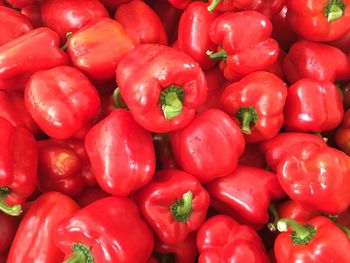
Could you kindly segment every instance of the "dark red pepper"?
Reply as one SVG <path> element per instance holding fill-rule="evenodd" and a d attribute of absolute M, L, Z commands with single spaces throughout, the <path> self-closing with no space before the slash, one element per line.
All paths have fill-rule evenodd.
<path fill-rule="evenodd" d="M 41 4 L 39 3 L 34 3 L 34 4 L 21 8 L 20 12 L 29 19 L 29 20 L 34 28 L 42 27 L 43 25 L 43 23 L 41 15 Z"/>
<path fill-rule="evenodd" d="M 80 207 L 84 207 L 94 202 L 95 201 L 105 198 L 105 197 L 109 197 L 110 195 L 102 190 L 99 186 L 95 186 L 86 188 L 85 189 L 84 191 L 79 197 L 75 198 L 76 202 L 78 203 Z"/>
<path fill-rule="evenodd" d="M 16 217 L 11 216 L 6 214 L 2 212 L 0 212 L 0 254 L 6 253 L 8 248 L 10 247 L 12 243 L 16 233 L 20 220 Z"/>
<path fill-rule="evenodd" d="M 336 143 L 339 148 L 347 154 L 350 155 L 350 109 L 348 109 L 345 113 L 343 117 L 342 121 L 339 127 L 337 128 L 335 138 Z"/>
<path fill-rule="evenodd" d="M 265 168 L 266 164 L 265 162 L 265 158 L 264 154 L 260 151 L 258 144 L 246 144 L 245 150 L 244 151 L 239 160 L 239 164 L 253 167 L 260 168 Z"/>

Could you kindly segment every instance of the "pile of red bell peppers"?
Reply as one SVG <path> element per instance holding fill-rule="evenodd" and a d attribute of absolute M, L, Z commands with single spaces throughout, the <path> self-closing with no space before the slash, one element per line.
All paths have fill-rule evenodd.
<path fill-rule="evenodd" d="M 283 263 L 350 263 L 350 0 L 67 0 L 0 0 L 0 263 Z"/>

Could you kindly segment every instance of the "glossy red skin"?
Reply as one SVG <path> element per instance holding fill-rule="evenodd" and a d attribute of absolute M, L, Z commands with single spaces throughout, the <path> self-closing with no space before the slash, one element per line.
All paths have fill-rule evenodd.
<path fill-rule="evenodd" d="M 69 32 L 75 32 L 93 20 L 106 17 L 110 17 L 109 16 L 108 12 L 101 2 L 97 0 L 45 0 L 41 5 L 41 13 L 43 24 L 58 33 L 62 46 L 66 41 L 66 34 Z"/>
<path fill-rule="evenodd" d="M 335 136 L 336 145 L 338 146 L 340 150 L 344 151 L 346 154 L 350 155 L 350 109 L 348 109 L 345 113 L 343 117 L 343 119 L 339 127 L 337 128 Z"/>
<path fill-rule="evenodd" d="M 319 211 L 331 214 L 337 214 L 345 211 L 350 206 L 350 192 L 347 190 L 350 183 L 350 157 L 344 153 L 336 149 L 326 145 L 320 146 L 318 144 L 310 142 L 302 142 L 292 146 L 288 152 L 282 157 L 277 167 L 277 177 L 279 182 L 283 189 L 290 198 L 303 204 L 312 206 Z"/>
<path fill-rule="evenodd" d="M 306 5 L 304 0 L 286 0 L 286 5 L 288 9 L 287 20 L 293 31 L 295 31 L 302 38 L 307 40 L 320 42 L 325 41 L 332 41 L 338 39 L 350 30 L 350 0 L 341 0 L 345 5 L 344 15 L 334 21 L 328 22 L 325 13 L 325 7 L 329 1 L 327 0 L 309 0 Z"/>
<path fill-rule="evenodd" d="M 39 154 L 38 177 L 38 188 L 43 193 L 51 191 L 57 191 L 69 196 L 74 197 L 81 195 L 85 186 L 81 173 L 82 163 L 79 157 L 79 155 L 67 146 L 61 146 L 54 143 L 54 141 L 39 141 Z"/>
<path fill-rule="evenodd" d="M 61 263 L 64 257 L 64 255 L 56 246 L 54 242 L 54 230 L 57 224 L 66 217 L 70 216 L 79 209 L 78 205 L 70 198 L 58 192 L 50 192 L 40 196 L 31 206 L 21 221 L 17 231 L 8 256 L 7 263 L 22 262 Z"/>
<path fill-rule="evenodd" d="M 18 204 L 23 204 L 25 201 L 34 191 L 37 180 L 38 151 L 38 147 L 34 137 L 27 129 L 20 127 L 16 128 L 9 122 L 6 119 L 0 118 L 0 187 L 8 187 L 11 192 L 3 198 L 6 204 L 10 206 Z"/>
<path fill-rule="evenodd" d="M 6 253 L 7 250 L 10 246 L 11 245 L 15 235 L 20 220 L 16 217 L 11 216 L 1 212 L 0 215 L 0 254 Z"/>
<path fill-rule="evenodd" d="M 135 44 L 131 37 L 127 35 L 123 27 L 119 23 L 112 19 L 108 18 L 100 18 L 92 21 L 74 33 L 68 42 L 68 46 L 67 51 L 74 66 L 82 71 L 94 80 L 108 80 L 114 78 L 117 66 L 122 59 L 126 55 L 133 49 Z M 100 54 L 97 57 L 96 54 Z"/>
<path fill-rule="evenodd" d="M 42 132 L 25 108 L 24 99 L 23 93 L 19 92 L 4 91 L 0 91 L 0 116 L 8 120 L 13 126 L 18 127 L 22 127 L 26 128 L 33 133 L 34 136 L 38 138 L 42 136 Z"/>
<path fill-rule="evenodd" d="M 277 62 L 279 50 L 278 44 L 274 39 L 270 38 L 272 31 L 272 25 L 269 19 L 263 15 L 255 11 L 243 11 L 241 12 L 230 12 L 222 14 L 211 23 L 209 30 L 209 38 L 215 43 L 222 46 L 228 54 L 226 62 L 222 62 L 224 74 L 227 79 L 231 81 L 235 81 L 248 74 L 256 71 L 263 70 Z"/>
<path fill-rule="evenodd" d="M 341 95 L 337 87 L 332 82 L 320 82 L 308 79 L 302 79 L 289 87 L 288 94 L 284 110 L 284 117 L 285 119 L 284 126 L 287 131 L 304 132 L 320 132 L 334 129 L 339 125 L 342 119 L 344 112 Z"/>
<path fill-rule="evenodd" d="M 321 215 L 321 212 L 314 209 L 314 207 L 302 204 L 293 200 L 287 200 L 277 205 L 276 208 L 278 212 L 280 218 L 288 218 L 293 219 L 299 222 L 300 223 L 305 223 L 315 217 Z"/>
<path fill-rule="evenodd" d="M 280 78 L 285 81 L 285 77 L 283 69 L 283 62 L 286 55 L 286 53 L 281 49 L 280 49 L 277 61 L 265 70 L 276 75 Z"/>
<path fill-rule="evenodd" d="M 32 30 L 25 34 L 1 46 L 0 47 L 0 54 L 1 58 L 0 65 L 1 70 L 0 73 L 0 90 L 23 90 L 28 80 L 32 74 L 40 70 L 44 70 L 58 66 L 65 65 L 69 63 L 67 55 L 58 47 L 59 43 L 58 35 L 53 31 L 51 29 L 42 27 Z M 41 47 L 39 48 L 32 48 L 34 47 Z"/>
<path fill-rule="evenodd" d="M 272 139 L 261 142 L 259 146 L 260 150 L 265 157 L 265 160 L 267 165 L 271 171 L 276 171 L 278 165 L 281 159 L 290 150 L 293 145 L 303 142 L 311 142 L 315 143 L 320 146 L 326 145 L 325 141 L 319 136 L 313 134 L 292 132 L 286 133 L 280 133 Z"/>
<path fill-rule="evenodd" d="M 150 133 L 137 124 L 130 113 L 123 109 L 116 109 L 104 119 L 90 129 L 85 140 L 85 147 L 91 163 L 92 170 L 100 187 L 106 192 L 116 196 L 127 196 L 135 190 L 144 186 L 150 182 L 154 174 L 156 161 L 155 158 L 155 152 L 152 137 Z"/>
<path fill-rule="evenodd" d="M 188 5 L 193 1 L 191 0 L 168 0 L 169 3 L 176 8 L 181 9 L 186 9 Z"/>
<path fill-rule="evenodd" d="M 10 8 L 4 6 L 0 6 L 0 46 L 11 41 L 12 40 L 28 32 L 33 29 L 33 28 L 30 22 L 25 16 L 14 10 Z"/>
<path fill-rule="evenodd" d="M 43 0 L 7 0 L 8 3 L 14 7 L 19 8 L 24 8 L 22 7 L 30 6 L 30 5 L 38 3 L 43 2 Z"/>
<path fill-rule="evenodd" d="M 246 144 L 245 150 L 244 151 L 239 160 L 239 164 L 241 165 L 245 165 L 258 168 L 263 168 L 266 166 L 264 154 L 260 151 L 258 144 Z"/>
<path fill-rule="evenodd" d="M 284 72 L 287 79 L 291 84 L 305 78 L 312 79 L 318 81 L 328 81 L 333 82 L 337 80 L 349 79 L 350 67 L 349 61 L 345 53 L 335 47 L 325 44 L 312 42 L 303 40 L 300 40 L 293 44 L 283 62 Z"/>
<path fill-rule="evenodd" d="M 163 170 L 157 172 L 153 181 L 135 193 L 134 199 L 137 204 L 138 205 L 143 216 L 155 232 L 158 238 L 163 242 L 167 244 L 174 244 L 184 241 L 190 233 L 197 230 L 205 220 L 210 201 L 210 198 L 208 193 L 202 186 L 198 180 L 193 176 L 180 170 Z M 188 219 L 183 222 L 176 220 L 171 211 L 170 208 L 177 200 L 183 199 L 183 195 L 189 191 L 192 191 L 192 211 Z"/>
<path fill-rule="evenodd" d="M 197 253 L 196 240 L 196 232 L 191 232 L 193 233 L 189 234 L 185 240 L 181 242 L 174 244 L 167 244 L 163 242 L 158 239 L 156 239 L 155 245 L 155 249 L 154 249 L 157 253 L 164 254 L 170 254 L 174 256 L 174 263 L 191 263 L 196 262 Z"/>
<path fill-rule="evenodd" d="M 350 262 L 350 243 L 346 234 L 329 219 L 322 216 L 319 217 L 315 217 L 305 223 L 316 227 L 316 234 L 307 245 L 294 245 L 289 233 L 280 233 L 276 240 L 274 249 L 277 263 L 310 262 L 310 263 L 323 262 Z"/>
<path fill-rule="evenodd" d="M 105 192 L 98 186 L 95 186 L 86 188 L 85 189 L 84 191 L 79 197 L 75 198 L 76 202 L 78 203 L 80 207 L 84 207 L 96 201 L 110 196 L 109 194 Z"/>
<path fill-rule="evenodd" d="M 287 86 L 281 79 L 272 73 L 260 71 L 252 73 L 246 76 L 238 82 L 236 82 L 225 88 L 220 100 L 220 107 L 234 119 L 237 124 L 241 126 L 241 121 L 235 116 L 241 107 L 249 107 L 253 106 L 258 116 L 258 119 L 255 124 L 251 125 L 251 130 L 250 134 L 244 133 L 245 140 L 249 143 L 255 143 L 272 138 L 277 135 L 282 126 L 284 121 L 283 112 L 287 96 Z"/>
<path fill-rule="evenodd" d="M 207 85 L 204 73 L 197 63 L 189 56 L 182 52 L 166 46 L 157 44 L 143 44 L 138 46 L 127 55 L 119 64 L 116 73 L 116 78 L 120 91 L 121 95 L 133 116 L 138 123 L 147 130 L 158 133 L 163 133 L 177 130 L 182 128 L 191 122 L 195 114 L 195 110 L 205 102 L 207 91 Z M 171 85 L 175 85 L 181 87 L 184 91 L 184 96 L 181 113 L 170 120 L 166 119 L 162 110 L 159 104 L 159 100 L 162 90 Z"/>
<path fill-rule="evenodd" d="M 27 110 L 42 130 L 48 135 L 53 138 L 60 139 L 66 139 L 71 137 L 78 133 L 86 127 L 91 125 L 92 120 L 98 113 L 100 106 L 100 98 L 95 88 L 86 76 L 77 69 L 69 66 L 63 66 L 45 70 L 34 73 L 26 85 L 25 92 L 25 105 Z"/>
<path fill-rule="evenodd" d="M 198 62 L 204 71 L 211 68 L 219 61 L 210 59 L 206 52 L 209 50 L 215 50 L 217 45 L 210 40 L 208 33 L 209 27 L 212 21 L 219 16 L 219 12 L 209 12 L 207 9 L 209 3 L 200 2 L 196 1 L 191 3 L 185 10 L 182 14 L 180 20 L 178 30 L 178 46 L 180 50 L 191 56 L 194 60 Z"/>
<path fill-rule="evenodd" d="M 36 3 L 22 8 L 21 9 L 20 13 L 27 17 L 34 28 L 42 27 L 43 25 L 43 23 L 41 15 L 41 5 L 40 3 Z"/>
<path fill-rule="evenodd" d="M 156 43 L 160 44 L 167 45 L 167 36 L 160 19 L 157 15 L 147 4 L 140 0 L 133 0 L 128 3 L 122 5 L 118 7 L 114 16 L 114 19 L 121 24 L 124 28 L 126 32 L 133 40 L 136 44 L 145 43 Z"/>
<path fill-rule="evenodd" d="M 285 0 L 263 0 L 265 1 L 257 0 L 259 1 L 255 1 L 255 5 L 253 5 L 253 10 L 257 11 L 263 14 L 271 20 L 272 17 L 280 12 L 284 6 Z"/>
<path fill-rule="evenodd" d="M 175 162 L 171 148 L 170 141 L 168 134 L 154 134 L 153 137 L 153 141 L 155 148 L 156 157 L 157 163 L 157 170 L 168 169 L 173 169 L 177 168 L 176 162 Z"/>
<path fill-rule="evenodd" d="M 215 8 L 216 11 L 224 12 L 231 11 L 239 11 L 243 10 L 250 9 L 255 5 L 255 0 L 221 0 L 220 2 Z M 213 0 L 212 0 L 207 1 L 212 4 Z"/>
<path fill-rule="evenodd" d="M 270 262 L 266 253 L 263 243 L 257 233 L 251 228 L 245 225 L 241 225 L 232 218 L 224 215 L 217 215 L 207 220 L 198 231 L 197 238 L 197 247 L 200 254 L 198 262 L 201 263 L 226 262 L 241 262 L 262 263 L 266 263 Z"/>
<path fill-rule="evenodd" d="M 287 8 L 288 7 L 284 6 L 279 13 L 276 14 L 271 17 L 271 21 L 273 25 L 273 28 L 272 37 L 278 41 L 279 45 L 283 50 L 287 52 L 290 48 L 297 40 L 298 36 L 297 35 L 290 27 L 286 20 Z"/>
<path fill-rule="evenodd" d="M 206 187 L 211 197 L 211 205 L 217 210 L 222 213 L 230 215 L 241 223 L 248 225 L 256 229 L 261 229 L 269 220 L 268 208 L 270 204 L 271 200 L 282 199 L 285 195 L 278 182 L 275 174 L 260 168 L 239 165 L 233 173 L 224 177 L 218 178 L 208 183 Z"/>
<path fill-rule="evenodd" d="M 55 232 L 55 237 L 56 245 L 66 254 L 66 258 L 71 256 L 72 244 L 77 243 L 82 243 L 91 248 L 92 255 L 96 263 L 118 262 L 137 263 L 143 263 L 150 257 L 154 246 L 154 241 L 153 234 L 151 230 L 141 217 L 137 207 L 133 202 L 126 198 L 112 197 L 108 197 L 94 202 L 78 211 L 71 216 L 61 221 L 57 226 Z"/>
<path fill-rule="evenodd" d="M 227 114 L 220 110 L 216 109 L 209 109 L 196 116 L 190 124 L 181 130 L 171 133 L 171 144 L 174 156 L 177 163 L 183 170 L 193 175 L 202 183 L 206 183 L 216 178 L 231 174 L 237 167 L 238 160 L 243 153 L 245 146 L 245 140 L 238 126 Z"/>

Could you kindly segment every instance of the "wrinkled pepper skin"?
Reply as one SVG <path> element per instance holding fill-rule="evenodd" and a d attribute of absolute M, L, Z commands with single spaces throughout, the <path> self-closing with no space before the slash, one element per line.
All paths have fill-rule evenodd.
<path fill-rule="evenodd" d="M 305 223 L 308 225 L 301 225 L 295 221 L 289 224 L 290 220 L 282 221 L 282 230 L 286 231 L 287 226 L 291 227 L 293 232 L 282 233 L 276 238 L 274 250 L 276 258 L 278 263 L 311 262 L 309 263 L 330 262 L 350 262 L 350 243 L 348 238 L 344 232 L 333 222 L 329 219 L 320 215 L 319 217 L 315 217 Z"/>
<path fill-rule="evenodd" d="M 58 47 L 59 43 L 59 38 L 57 33 L 48 28 L 42 27 L 30 31 L 23 35 L 1 46 L 0 47 L 0 57 L 2 58 L 0 62 L 0 90 L 24 90 L 25 85 L 32 74 L 38 71 L 52 68 L 57 66 L 68 65 L 69 61 L 67 55 Z"/>
<path fill-rule="evenodd" d="M 279 49 L 278 43 L 270 37 L 272 33 L 272 25 L 269 19 L 263 15 L 255 11 L 244 11 L 240 12 L 225 13 L 221 15 L 212 22 L 209 29 L 209 36 L 212 41 L 221 47 L 218 53 L 209 53 L 210 57 L 214 59 L 225 59 L 221 63 L 226 78 L 230 81 L 235 81 L 248 74 L 260 70 L 264 70 L 275 63 L 278 59 Z"/>
<path fill-rule="evenodd" d="M 207 92 L 207 85 L 204 73 L 196 62 L 189 56 L 182 52 L 166 46 L 157 44 L 141 44 L 131 51 L 119 64 L 116 73 L 116 80 L 120 90 L 121 95 L 134 118 L 141 126 L 150 131 L 159 133 L 163 133 L 177 130 L 182 128 L 191 122 L 195 114 L 195 110 L 205 101 Z"/>
<path fill-rule="evenodd" d="M 114 78 L 116 69 L 118 64 L 125 55 L 133 49 L 135 44 L 131 37 L 127 35 L 121 24 L 114 20 L 109 18 L 100 18 L 92 21 L 74 33 L 68 41 L 67 52 L 74 66 L 82 71 L 94 80 L 108 80 Z M 97 57 L 96 54 L 100 54 Z"/>
<path fill-rule="evenodd" d="M 285 75 L 290 84 L 292 84 L 304 78 L 311 79 L 318 81 L 328 81 L 333 82 L 336 80 L 345 80 L 349 78 L 350 68 L 349 60 L 346 55 L 339 49 L 326 44 L 312 42 L 303 40 L 300 40 L 293 44 L 283 62 L 283 66 Z"/>
<path fill-rule="evenodd" d="M 178 45 L 180 50 L 191 56 L 194 60 L 198 62 L 202 69 L 205 70 L 209 69 L 215 65 L 217 61 L 210 59 L 206 53 L 209 50 L 215 50 L 217 45 L 211 41 L 208 34 L 208 30 L 210 25 L 213 20 L 219 16 L 219 12 L 209 12 L 207 9 L 208 3 L 201 2 L 195 1 L 190 4 L 185 10 L 182 14 L 180 19 L 178 31 Z"/>
<path fill-rule="evenodd" d="M 96 89 L 85 75 L 77 69 L 69 66 L 63 66 L 34 73 L 26 85 L 25 92 L 25 104 L 26 108 L 35 121 L 44 132 L 52 138 L 61 139 L 66 139 L 78 134 L 87 127 L 91 127 L 91 123 L 98 112 L 100 107 L 100 99 Z"/>
<path fill-rule="evenodd" d="M 282 126 L 284 121 L 283 110 L 287 96 L 287 86 L 281 79 L 272 73 L 260 71 L 249 74 L 239 81 L 232 84 L 225 88 L 220 100 L 220 107 L 234 119 L 236 123 L 240 126 L 247 143 L 254 143 L 273 138 L 278 133 Z"/>
<path fill-rule="evenodd" d="M 302 79 L 291 86 L 288 90 L 288 94 L 284 110 L 284 120 L 285 118 L 284 126 L 287 131 L 302 132 L 320 132 L 334 129 L 339 125 L 342 119 L 344 112 L 341 94 L 336 86 L 330 82 L 320 82 L 308 79 Z"/>
<path fill-rule="evenodd" d="M 350 155 L 350 109 L 348 109 L 345 113 L 343 117 L 343 119 L 340 125 L 337 129 L 336 131 L 335 138 L 336 143 L 340 150 L 344 151 L 346 154 Z"/>
<path fill-rule="evenodd" d="M 210 201 L 209 195 L 196 178 L 191 175 L 179 170 L 163 170 L 157 172 L 154 180 L 143 188 L 136 192 L 134 199 L 139 207 L 143 216 L 156 233 L 159 239 L 166 244 L 173 244 L 184 241 L 191 232 L 196 231 L 205 220 Z"/>
<path fill-rule="evenodd" d="M 239 157 L 242 155 L 245 147 L 245 140 L 238 126 L 227 114 L 220 110 L 216 109 L 209 109 L 196 116 L 194 120 L 187 126 L 184 129 L 171 133 L 171 144 L 174 156 L 177 163 L 183 170 L 193 175 L 202 183 L 207 183 L 217 177 L 225 176 L 231 173 L 236 169 Z"/>
<path fill-rule="evenodd" d="M 15 216 L 19 215 L 21 211 L 21 206 L 34 191 L 37 180 L 38 152 L 38 146 L 36 141 L 32 134 L 26 129 L 21 127 L 16 128 L 9 122 L 6 119 L 0 118 L 0 210 L 8 214 Z"/>
<path fill-rule="evenodd" d="M 0 255 L 4 253 L 6 253 L 7 250 L 11 245 L 18 227 L 19 221 L 20 221 L 18 217 L 14 217 L 6 214 L 2 212 L 0 212 Z"/>
<path fill-rule="evenodd" d="M 282 157 L 277 167 L 277 177 L 279 182 L 283 189 L 290 198 L 303 204 L 313 206 L 320 211 L 331 214 L 336 214 L 344 212 L 350 206 L 350 192 L 347 190 L 350 183 L 350 157 L 344 153 L 334 148 L 325 145 L 321 146 L 315 143 L 309 142 L 302 142 L 292 146 L 290 150 Z"/>
<path fill-rule="evenodd" d="M 280 133 L 273 138 L 260 143 L 259 148 L 265 157 L 265 160 L 267 165 L 271 171 L 276 171 L 279 163 L 281 159 L 290 150 L 293 145 L 303 142 L 310 142 L 315 143 L 320 146 L 325 146 L 326 144 L 324 140 L 319 136 L 313 134 L 292 132 L 284 133 Z"/>
<path fill-rule="evenodd" d="M 224 177 L 218 178 L 208 183 L 206 187 L 211 197 L 211 205 L 217 210 L 222 213 L 230 215 L 241 223 L 248 225 L 256 229 L 260 229 L 268 222 L 269 218 L 268 208 L 270 204 L 271 200 L 281 199 L 285 196 L 284 192 L 278 182 L 275 174 L 261 168 L 257 168 L 241 165 L 240 164 L 233 173 Z"/>
<path fill-rule="evenodd" d="M 61 263 L 65 255 L 56 247 L 54 240 L 54 230 L 59 222 L 72 214 L 79 209 L 78 205 L 70 198 L 58 192 L 49 192 L 42 195 L 34 202 L 26 213 L 21 221 L 17 231 L 8 256 L 7 263 L 29 262 L 52 263 Z"/>
<path fill-rule="evenodd" d="M 28 32 L 33 29 L 33 27 L 30 22 L 25 16 L 14 10 L 10 8 L 4 6 L 0 6 L 0 46 Z"/>
<path fill-rule="evenodd" d="M 86 137 L 85 142 L 85 148 L 91 163 L 92 170 L 100 187 L 106 192 L 116 196 L 127 196 L 137 189 L 142 187 L 150 182 L 154 174 L 156 162 L 155 157 L 155 152 L 152 137 L 150 133 L 137 124 L 130 113 L 123 109 L 116 109 L 104 119 L 91 128 Z"/>
<path fill-rule="evenodd" d="M 114 19 L 121 24 L 124 28 L 127 34 L 133 39 L 136 44 L 145 43 L 155 43 L 166 45 L 168 41 L 167 36 L 160 19 L 154 11 L 144 2 L 140 0 L 133 0 L 128 3 L 119 6 L 114 15 Z"/>
<path fill-rule="evenodd" d="M 207 220 L 198 231 L 197 238 L 197 246 L 200 256 L 198 262 L 201 263 L 226 262 L 238 262 L 261 263 L 270 263 L 263 244 L 257 233 L 251 228 L 249 226 L 241 225 L 232 218 L 224 215 L 217 215 Z"/>
<path fill-rule="evenodd" d="M 333 41 L 338 39 L 350 30 L 350 0 L 309 0 L 306 5 L 304 0 L 286 0 L 286 5 L 288 9 L 287 20 L 292 29 L 300 36 L 304 39 L 318 42 Z"/>
<path fill-rule="evenodd" d="M 108 12 L 101 2 L 97 0 L 83 0 L 85 1 L 77 0 L 45 0 L 41 5 L 41 13 L 43 24 L 48 27 L 55 31 L 59 35 L 62 46 L 66 41 L 66 34 L 69 32 L 75 32 L 93 20 L 106 17 L 110 17 L 109 16 Z"/>
<path fill-rule="evenodd" d="M 105 263 L 109 262 L 132 263 L 144 263 L 151 255 L 154 245 L 154 238 L 151 230 L 141 217 L 137 207 L 133 202 L 126 198 L 112 197 L 108 197 L 94 202 L 78 211 L 71 216 L 61 221 L 58 225 L 55 232 L 55 238 L 56 244 L 69 258 L 66 262 L 84 262 Z"/>

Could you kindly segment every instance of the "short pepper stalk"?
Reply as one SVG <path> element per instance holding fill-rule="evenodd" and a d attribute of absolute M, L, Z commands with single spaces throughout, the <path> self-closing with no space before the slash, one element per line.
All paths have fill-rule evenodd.
<path fill-rule="evenodd" d="M 279 131 L 282 127 L 284 121 L 283 110 L 287 96 L 287 86 L 281 79 L 272 73 L 260 71 L 249 74 L 239 81 L 232 84 L 225 88 L 220 100 L 220 107 L 227 113 L 232 116 L 235 121 L 239 124 L 247 142 L 250 143 L 254 143 L 273 138 Z"/>
<path fill-rule="evenodd" d="M 209 30 L 209 36 L 212 41 L 218 45 L 218 52 L 214 53 L 215 50 L 210 50 L 207 52 L 210 58 L 222 60 L 220 65 L 223 69 L 224 74 L 227 79 L 231 81 L 236 81 L 246 75 L 253 72 L 266 69 L 277 61 L 279 52 L 278 42 L 271 38 L 272 30 L 272 24 L 268 18 L 257 11 L 248 11 L 234 12 L 222 14 L 211 23 Z"/>
<path fill-rule="evenodd" d="M 158 44 L 140 44 L 121 60 L 117 68 L 116 75 L 116 80 L 123 98 L 132 115 L 141 126 L 150 131 L 160 133 L 164 133 L 182 128 L 191 122 L 195 114 L 195 110 L 205 102 L 207 91 L 207 85 L 204 73 L 197 63 L 188 55 L 170 47 Z"/>
<path fill-rule="evenodd" d="M 14 216 L 18 216 L 21 212 L 21 206 L 32 193 L 34 192 L 37 181 L 38 153 L 38 146 L 36 141 L 32 134 L 25 128 L 20 127 L 16 128 L 9 122 L 5 119 L 0 117 L 0 210 L 5 213 Z"/>
<path fill-rule="evenodd" d="M 198 261 L 199 263 L 220 262 L 243 262 L 266 263 L 270 262 L 261 239 L 255 230 L 248 226 L 240 224 L 231 217 L 224 215 L 217 215 L 205 221 L 198 231 L 197 236 L 197 247 L 200 254 Z"/>
<path fill-rule="evenodd" d="M 0 73 L 0 90 L 18 90 L 23 91 L 26 83 L 33 73 L 38 71 L 69 64 L 68 58 L 64 51 L 59 49 L 59 38 L 56 32 L 46 27 L 42 27 L 30 31 L 19 37 L 5 44 L 0 46 L 0 58 L 1 56 L 0 65 L 1 70 Z"/>
<path fill-rule="evenodd" d="M 278 230 L 282 232 L 277 237 L 274 248 L 277 263 L 308 262 L 312 263 L 321 262 L 350 262 L 350 243 L 348 238 L 344 232 L 331 220 L 322 216 L 317 216 L 305 222 L 305 224 L 301 224 L 294 220 L 286 218 L 280 219 L 277 224 Z"/>
<path fill-rule="evenodd" d="M 135 193 L 134 199 L 146 220 L 156 233 L 159 239 L 166 244 L 173 244 L 184 241 L 190 233 L 196 231 L 205 220 L 210 201 L 209 195 L 196 178 L 191 175 L 179 170 L 162 170 L 157 172 L 153 181 Z"/>
<path fill-rule="evenodd" d="M 114 197 L 108 197 L 96 201 L 79 210 L 72 215 L 65 218 L 58 224 L 55 230 L 55 242 L 61 251 L 66 254 L 64 263 L 75 263 L 79 262 L 94 263 L 121 262 L 119 263 L 144 263 L 151 255 L 154 245 L 154 239 L 152 231 L 142 218 L 136 205 L 130 200 L 126 198 Z"/>
<path fill-rule="evenodd" d="M 304 39 L 317 42 L 335 41 L 347 33 L 350 28 L 350 0 L 310 0 L 306 5 L 304 0 L 287 0 L 286 5 L 288 9 L 287 20 L 293 30 Z"/>

